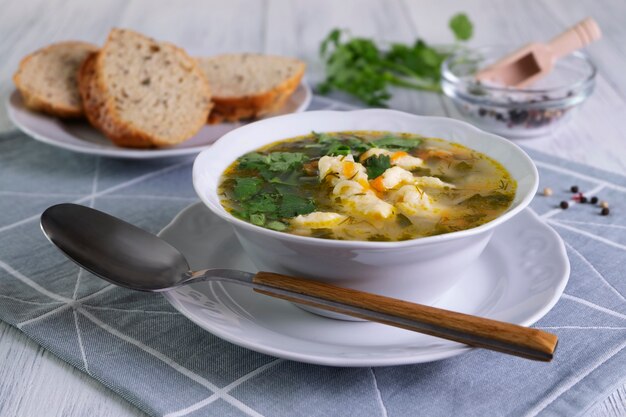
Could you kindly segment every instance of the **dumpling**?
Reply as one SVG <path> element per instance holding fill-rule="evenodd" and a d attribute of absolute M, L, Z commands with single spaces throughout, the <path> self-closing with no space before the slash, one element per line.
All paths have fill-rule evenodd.
<path fill-rule="evenodd" d="M 412 170 L 422 166 L 423 164 L 423 160 L 417 157 L 412 156 L 405 152 L 400 151 L 392 154 L 390 158 L 390 161 L 392 165 L 400 167 L 407 170 Z"/>
<path fill-rule="evenodd" d="M 390 197 L 403 214 L 410 215 L 415 215 L 423 212 L 432 210 L 432 199 L 425 192 L 414 185 L 405 185 L 400 188 L 391 192 Z"/>
<path fill-rule="evenodd" d="M 332 191 L 333 195 L 340 198 L 345 210 L 351 214 L 372 219 L 386 219 L 394 215 L 395 211 L 393 206 L 381 199 L 372 191 L 366 188 L 357 181 L 342 180 L 337 182 Z"/>
<path fill-rule="evenodd" d="M 364 193 L 367 191 L 366 187 L 362 184 L 356 181 L 348 180 L 341 180 L 336 183 L 333 189 L 332 194 L 339 197 L 348 197 L 352 195 Z"/>
<path fill-rule="evenodd" d="M 362 164 L 355 162 L 352 155 L 347 155 L 345 156 L 323 156 L 318 162 L 319 177 L 321 181 L 328 181 L 333 185 L 337 183 L 338 181 L 347 179 L 365 183 L 367 183 L 367 173 L 366 169 Z"/>
<path fill-rule="evenodd" d="M 376 220 L 383 219 L 387 219 L 395 215 L 395 211 L 394 206 L 377 197 L 372 191 L 366 192 L 368 193 L 352 195 L 346 198 L 342 198 L 342 202 L 349 212 L 364 217 Z"/>
<path fill-rule="evenodd" d="M 419 187 L 424 188 L 431 188 L 440 189 L 446 187 L 455 188 L 455 185 L 447 183 L 436 177 L 428 176 L 422 176 L 420 177 L 415 177 L 414 181 Z"/>
<path fill-rule="evenodd" d="M 330 228 L 339 224 L 348 219 L 348 216 L 332 212 L 314 212 L 304 215 L 298 215 L 290 220 L 293 226 L 305 228 Z"/>
<path fill-rule="evenodd" d="M 402 183 L 410 184 L 414 182 L 414 177 L 412 173 L 402 168 L 396 166 L 388 169 L 381 175 L 372 181 L 371 184 L 372 187 L 379 191 L 386 191 L 392 189 L 396 187 Z"/>

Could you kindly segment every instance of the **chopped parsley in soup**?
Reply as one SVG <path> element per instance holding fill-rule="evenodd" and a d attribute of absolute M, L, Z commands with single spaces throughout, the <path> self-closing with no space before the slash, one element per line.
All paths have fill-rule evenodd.
<path fill-rule="evenodd" d="M 330 133 L 316 133 L 276 142 L 240 157 L 223 173 L 219 190 L 222 205 L 234 216 L 259 226 L 298 235 L 341 240 L 396 241 L 442 234 L 476 227 L 497 217 L 508 209 L 515 197 L 516 183 L 501 164 L 483 154 L 458 144 L 435 138 L 422 137 L 414 134 L 371 131 L 347 131 Z"/>

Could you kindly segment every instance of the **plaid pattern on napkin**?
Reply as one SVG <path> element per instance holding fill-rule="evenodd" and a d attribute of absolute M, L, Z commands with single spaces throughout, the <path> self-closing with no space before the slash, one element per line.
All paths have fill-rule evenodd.
<path fill-rule="evenodd" d="M 127 161 L 76 154 L 38 143 L 17 132 L 0 135 L 0 319 L 16 327 L 62 359 L 84 371 L 149 414 L 156 416 L 371 416 L 579 416 L 626 381 L 626 178 L 529 150 L 540 171 L 541 187 L 550 186 L 556 194 L 550 198 L 536 198 L 531 206 L 564 238 L 572 268 L 571 277 L 561 301 L 535 326 L 555 333 L 561 338 L 556 356 L 552 363 L 538 363 L 478 349 L 447 360 L 419 365 L 375 368 L 336 368 L 303 364 L 271 357 L 230 344 L 204 331 L 175 311 L 161 295 L 135 292 L 112 286 L 80 269 L 46 241 L 39 228 L 39 214 L 48 206 L 62 202 L 74 202 L 98 208 L 156 233 L 182 209 L 197 200 L 191 184 L 191 158 L 151 161 Z M 598 206 L 578 206 L 562 211 L 555 204 L 572 196 L 567 189 L 575 183 L 584 191 L 594 191 L 611 203 L 611 216 L 600 216 Z M 341 108 L 340 104 L 317 98 L 312 108 Z"/>

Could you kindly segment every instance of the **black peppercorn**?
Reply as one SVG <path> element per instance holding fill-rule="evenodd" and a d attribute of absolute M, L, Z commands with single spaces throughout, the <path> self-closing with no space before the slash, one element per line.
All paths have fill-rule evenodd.
<path fill-rule="evenodd" d="M 596 204 L 598 201 L 598 197 L 594 196 L 592 198 L 591 196 L 590 203 L 592 204 Z"/>
<path fill-rule="evenodd" d="M 529 115 L 528 111 L 524 110 L 513 109 L 509 111 L 509 120 L 514 124 L 519 124 L 523 123 L 527 120 Z"/>
<path fill-rule="evenodd" d="M 601 215 L 605 216 L 609 214 L 610 212 L 609 208 L 607 207 L 603 207 L 601 211 Z"/>
<path fill-rule="evenodd" d="M 571 186 L 570 191 L 573 193 L 577 193 L 579 191 L 579 187 L 575 185 L 573 186 Z"/>
<path fill-rule="evenodd" d="M 569 205 L 567 201 L 561 201 L 560 204 L 560 208 L 562 209 L 566 209 L 570 206 Z"/>

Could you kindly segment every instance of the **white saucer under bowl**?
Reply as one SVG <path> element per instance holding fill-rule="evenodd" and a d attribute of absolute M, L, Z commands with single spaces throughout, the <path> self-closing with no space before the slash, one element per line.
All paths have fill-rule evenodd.
<path fill-rule="evenodd" d="M 315 364 L 335 366 L 384 366 L 427 362 L 443 359 L 469 351 L 468 346 L 371 322 L 352 322 L 330 319 L 307 312 L 288 302 L 259 294 L 246 287 L 218 282 L 205 282 L 166 292 L 166 299 L 179 311 L 198 325 L 217 336 L 240 346 L 278 357 Z M 499 226 L 482 255 L 466 272 L 466 276 L 436 303 L 438 307 L 528 326 L 540 319 L 556 304 L 566 285 L 569 275 L 569 263 L 562 239 L 530 210 L 526 209 L 509 221 Z M 229 224 L 212 213 L 201 203 L 185 208 L 159 235 L 183 252 L 193 269 L 216 268 L 232 268 L 250 271 L 257 270 L 241 248 Z"/>
<path fill-rule="evenodd" d="M 18 91 L 14 91 L 7 102 L 7 109 L 9 116 L 15 125 L 26 134 L 41 142 L 80 153 L 113 157 L 135 159 L 145 159 L 158 158 L 197 154 L 208 147 L 226 133 L 245 123 L 224 123 L 204 126 L 197 135 L 179 145 L 167 148 L 155 149 L 135 149 L 119 147 L 114 144 L 84 120 L 65 120 L 41 113 L 34 112 L 26 108 Z M 312 98 L 312 92 L 306 83 L 302 82 L 279 111 L 266 117 L 302 112 L 308 107 Z"/>

